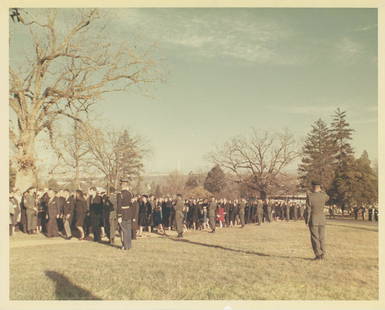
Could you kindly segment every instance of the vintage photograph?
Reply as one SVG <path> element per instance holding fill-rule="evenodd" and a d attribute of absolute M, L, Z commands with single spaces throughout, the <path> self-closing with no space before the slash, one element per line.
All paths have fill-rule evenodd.
<path fill-rule="evenodd" d="M 11 8 L 9 13 L 9 300 L 14 301 L 79 300 L 128 301 L 232 300 L 247 301 L 375 301 L 379 300 L 378 107 L 378 8 L 272 8 L 257 7 L 167 8 L 144 7 L 98 8 Z"/>

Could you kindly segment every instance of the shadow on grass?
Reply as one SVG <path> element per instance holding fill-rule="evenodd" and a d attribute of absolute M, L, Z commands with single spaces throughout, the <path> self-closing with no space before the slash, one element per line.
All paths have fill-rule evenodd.
<path fill-rule="evenodd" d="M 309 261 L 314 259 L 311 258 L 298 257 L 292 256 L 288 256 L 272 255 L 264 253 L 259 252 L 236 249 L 234 249 L 230 248 L 219 245 L 209 244 L 193 241 L 186 239 L 177 239 L 173 237 L 166 237 L 170 240 L 177 242 L 183 242 L 196 245 L 208 247 L 212 248 L 216 248 L 228 251 L 240 253 L 249 254 L 264 257 L 272 257 L 290 259 L 296 259 L 309 260 Z"/>
<path fill-rule="evenodd" d="M 327 226 L 329 226 L 344 227 L 353 229 L 369 231 L 375 232 L 379 232 L 377 231 L 379 230 L 374 227 L 372 228 L 366 227 L 360 227 L 348 225 L 340 224 L 333 224 L 329 222 L 328 221 Z"/>
<path fill-rule="evenodd" d="M 55 295 L 57 300 L 102 300 L 95 296 L 89 291 L 78 286 L 72 283 L 68 278 L 61 274 L 57 272 L 53 271 L 45 271 L 45 275 L 53 281 L 56 285 L 55 290 Z"/>

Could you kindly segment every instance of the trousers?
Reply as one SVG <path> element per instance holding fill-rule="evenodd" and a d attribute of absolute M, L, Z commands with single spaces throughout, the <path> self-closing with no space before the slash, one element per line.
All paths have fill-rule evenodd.
<path fill-rule="evenodd" d="M 37 221 L 36 212 L 34 210 L 28 209 L 26 210 L 27 226 L 27 231 L 35 230 L 37 227 Z"/>
<path fill-rule="evenodd" d="M 127 250 L 131 248 L 131 219 L 129 220 L 122 220 L 121 224 L 120 222 L 121 232 L 121 237 L 123 246 L 125 250 Z"/>
<path fill-rule="evenodd" d="M 240 212 L 239 214 L 241 225 L 242 226 L 246 225 L 245 224 L 245 213 L 244 212 Z"/>
<path fill-rule="evenodd" d="M 114 239 L 117 228 L 117 216 L 116 211 L 111 211 L 109 215 L 109 238 L 111 242 Z"/>
<path fill-rule="evenodd" d="M 210 227 L 214 232 L 216 227 L 215 224 L 215 217 L 213 216 L 209 216 L 209 221 Z"/>
<path fill-rule="evenodd" d="M 72 235 L 71 231 L 70 222 L 71 219 L 69 218 L 67 219 L 66 217 L 64 220 L 64 226 L 65 232 L 67 237 L 71 237 Z"/>
<path fill-rule="evenodd" d="M 325 255 L 326 254 L 325 247 L 325 226 L 323 225 L 309 225 L 309 227 L 311 238 L 311 242 L 313 250 L 315 256 Z"/>

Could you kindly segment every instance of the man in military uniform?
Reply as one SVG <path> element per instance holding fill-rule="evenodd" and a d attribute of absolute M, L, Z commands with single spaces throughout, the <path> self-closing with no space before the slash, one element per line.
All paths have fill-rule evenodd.
<path fill-rule="evenodd" d="M 185 207 L 184 205 L 184 201 L 181 194 L 177 194 L 177 197 L 175 207 L 174 205 L 175 211 L 175 215 L 176 229 L 178 234 L 177 238 L 182 238 L 183 236 L 183 222 L 184 214 L 183 212 Z"/>
<path fill-rule="evenodd" d="M 262 224 L 264 212 L 263 203 L 262 199 L 258 199 L 256 202 L 256 211 L 257 221 L 257 225 L 261 225 Z"/>
<path fill-rule="evenodd" d="M 132 218 L 134 217 L 132 205 L 132 195 L 129 191 L 128 180 L 126 179 L 122 179 L 121 182 L 122 189 L 120 194 L 117 195 L 117 209 L 118 223 L 120 224 L 121 232 L 122 246 L 122 250 L 129 250 L 131 247 L 132 233 L 131 229 L 132 223 Z"/>
<path fill-rule="evenodd" d="M 325 204 L 328 200 L 329 196 L 321 190 L 320 182 L 314 181 L 312 183 L 312 192 L 308 194 L 307 200 L 308 218 L 308 223 L 311 236 L 311 240 L 312 246 L 315 256 L 315 260 L 324 259 L 326 254 L 325 247 L 325 217 L 323 212 Z"/>
<path fill-rule="evenodd" d="M 209 205 L 208 215 L 209 219 L 209 224 L 212 231 L 210 232 L 213 233 L 214 233 L 216 228 L 215 223 L 215 219 L 217 204 L 216 200 L 213 196 Z"/>
<path fill-rule="evenodd" d="M 241 226 L 242 229 L 245 225 L 245 215 L 246 201 L 245 199 L 241 199 L 241 201 L 239 207 L 239 214 Z"/>

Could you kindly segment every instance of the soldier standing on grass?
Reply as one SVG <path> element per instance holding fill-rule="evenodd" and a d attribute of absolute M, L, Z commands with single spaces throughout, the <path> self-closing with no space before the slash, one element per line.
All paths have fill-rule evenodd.
<path fill-rule="evenodd" d="M 122 250 L 129 250 L 131 247 L 132 233 L 131 229 L 132 225 L 132 220 L 134 217 L 132 205 L 132 195 L 129 191 L 128 180 L 123 179 L 121 180 L 122 188 L 121 193 L 117 195 L 117 208 L 118 222 L 120 225 L 121 230 L 122 246 Z"/>
<path fill-rule="evenodd" d="M 262 224 L 264 212 L 263 203 L 262 199 L 258 199 L 257 202 L 256 208 L 257 220 L 257 225 L 261 225 Z"/>
<path fill-rule="evenodd" d="M 316 181 L 312 181 L 312 192 L 308 194 L 307 201 L 308 219 L 309 231 L 310 229 L 312 247 L 315 255 L 315 260 L 324 259 L 326 254 L 325 249 L 325 218 L 323 210 L 325 205 L 329 198 L 329 196 L 321 190 L 320 183 Z"/>
<path fill-rule="evenodd" d="M 210 234 L 211 233 L 214 233 L 216 228 L 215 225 L 215 216 L 217 205 L 216 199 L 214 198 L 215 197 L 211 198 L 211 201 L 209 205 L 208 215 L 209 219 L 209 223 L 211 230 Z"/>
<path fill-rule="evenodd" d="M 182 238 L 183 236 L 183 224 L 184 214 L 183 212 L 185 207 L 184 205 L 184 201 L 181 194 L 177 194 L 177 198 L 175 206 L 174 205 L 175 211 L 175 215 L 176 229 L 178 233 L 177 238 Z"/>

